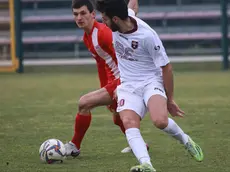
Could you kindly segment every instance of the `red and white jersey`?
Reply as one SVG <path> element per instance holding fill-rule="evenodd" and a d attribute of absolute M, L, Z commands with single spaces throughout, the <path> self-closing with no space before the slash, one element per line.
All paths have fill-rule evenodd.
<path fill-rule="evenodd" d="M 83 39 L 85 44 L 90 52 L 91 52 L 97 63 L 98 73 L 101 85 L 101 87 L 103 87 L 114 80 L 119 78 L 120 77 L 118 68 L 117 61 L 114 48 L 113 49 L 112 32 L 105 24 L 95 21 L 92 29 L 90 34 L 89 35 L 85 33 Z"/>

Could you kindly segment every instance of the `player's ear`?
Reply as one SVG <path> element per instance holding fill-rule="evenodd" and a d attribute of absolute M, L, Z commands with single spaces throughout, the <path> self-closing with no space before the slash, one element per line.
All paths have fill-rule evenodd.
<path fill-rule="evenodd" d="M 93 18 L 96 18 L 96 14 L 95 9 L 91 14 Z"/>
<path fill-rule="evenodd" d="M 116 16 L 115 15 L 112 19 L 113 22 L 116 23 L 118 22 L 119 18 Z"/>

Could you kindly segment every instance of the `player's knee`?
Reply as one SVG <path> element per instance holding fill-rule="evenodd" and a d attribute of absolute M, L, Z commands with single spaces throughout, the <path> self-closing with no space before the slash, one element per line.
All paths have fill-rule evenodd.
<path fill-rule="evenodd" d="M 161 129 L 163 129 L 167 127 L 168 125 L 168 117 L 166 116 L 160 116 L 154 119 L 153 120 L 154 125 L 158 128 Z"/>
<path fill-rule="evenodd" d="M 122 119 L 121 119 L 125 128 L 127 129 L 130 128 L 139 128 L 139 121 L 138 121 L 135 119 L 128 116 L 126 117 L 122 117 Z"/>
<path fill-rule="evenodd" d="M 78 102 L 78 109 L 81 113 L 83 111 L 87 111 L 91 110 L 91 107 L 88 96 L 86 95 L 85 95 L 81 97 Z"/>

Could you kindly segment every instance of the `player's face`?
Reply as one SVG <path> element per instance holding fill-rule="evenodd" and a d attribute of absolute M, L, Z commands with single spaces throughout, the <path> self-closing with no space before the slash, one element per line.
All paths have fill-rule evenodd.
<path fill-rule="evenodd" d="M 114 32 L 118 31 L 119 29 L 118 25 L 111 19 L 103 13 L 101 13 L 102 17 L 102 19 L 103 23 L 104 23 Z"/>
<path fill-rule="evenodd" d="M 79 28 L 86 29 L 86 28 L 91 26 L 93 21 L 95 17 L 95 12 L 90 13 L 90 12 L 87 7 L 88 6 L 83 6 L 77 9 L 73 9 L 74 18 L 76 23 Z"/>

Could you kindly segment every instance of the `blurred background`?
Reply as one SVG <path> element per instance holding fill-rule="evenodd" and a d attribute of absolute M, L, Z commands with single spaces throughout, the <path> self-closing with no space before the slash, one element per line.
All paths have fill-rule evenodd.
<path fill-rule="evenodd" d="M 78 29 L 73 19 L 71 8 L 71 0 L 0 0 L 0 66 L 4 66 L 11 65 L 14 55 L 19 58 L 19 68 L 21 66 L 21 71 L 26 66 L 77 64 L 94 64 L 90 54 L 82 41 L 83 30 Z M 222 66 L 217 67 L 227 69 L 228 65 L 229 43 L 228 43 L 230 27 L 228 27 L 230 19 L 230 7 L 229 0 L 139 0 L 140 7 L 138 16 L 145 21 L 154 29 L 157 31 L 165 46 L 168 54 L 172 62 L 177 62 L 181 63 L 188 62 L 219 62 Z M 10 26 L 15 28 L 10 31 Z M 100 15 L 96 16 L 100 21 Z M 17 63 L 16 59 L 13 63 Z"/>

